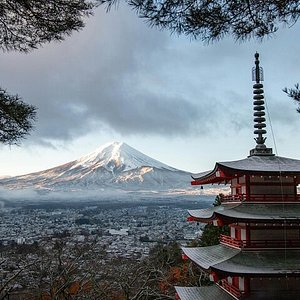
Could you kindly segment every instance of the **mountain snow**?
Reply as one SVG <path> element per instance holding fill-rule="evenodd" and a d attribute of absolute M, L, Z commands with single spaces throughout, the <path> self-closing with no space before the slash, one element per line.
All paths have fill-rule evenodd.
<path fill-rule="evenodd" d="M 171 171 L 175 171 L 176 169 L 170 167 L 158 161 L 147 156 L 131 147 L 125 143 L 121 142 L 111 142 L 113 143 L 108 143 L 100 147 L 95 151 L 88 155 L 81 158 L 77 160 L 73 167 L 74 168 L 82 166 L 87 167 L 100 166 L 105 168 L 113 173 L 118 172 L 126 171 L 138 168 L 145 166 L 151 166 L 155 168 L 162 169 L 166 169 Z"/>
<path fill-rule="evenodd" d="M 99 190 L 120 189 L 130 191 L 135 190 L 167 190 L 177 188 L 189 188 L 191 179 L 190 173 L 179 170 L 162 163 L 136 150 L 125 143 L 119 142 L 111 142 L 100 147 L 95 151 L 74 161 L 46 170 L 25 175 L 7 178 L 0 180 L 0 187 L 11 189 L 18 189 L 31 188 L 39 190 L 66 191 Z"/>

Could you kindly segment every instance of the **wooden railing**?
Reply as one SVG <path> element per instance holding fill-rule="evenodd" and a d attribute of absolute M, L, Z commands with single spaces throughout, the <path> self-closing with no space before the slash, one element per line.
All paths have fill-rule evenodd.
<path fill-rule="evenodd" d="M 246 195 L 242 194 L 238 195 L 222 195 L 221 198 L 221 202 L 241 202 L 245 200 L 246 200 Z"/>
<path fill-rule="evenodd" d="M 286 240 L 259 240 L 241 241 L 242 247 L 243 248 L 300 248 L 300 240 L 293 240 L 290 239 Z"/>
<path fill-rule="evenodd" d="M 295 195 L 291 195 L 271 194 L 266 195 L 264 194 L 258 194 L 247 196 L 245 194 L 242 194 L 238 195 L 226 195 L 222 196 L 221 201 L 226 203 L 227 202 L 240 202 L 244 201 L 251 202 L 266 202 L 270 203 L 275 202 L 300 202 L 300 194 Z"/>
<path fill-rule="evenodd" d="M 229 236 L 225 235 L 223 235 L 221 234 L 219 238 L 221 244 L 222 244 L 234 247 L 235 248 L 242 248 L 243 246 L 243 241 L 235 239 Z"/>
<path fill-rule="evenodd" d="M 300 248 L 300 240 L 295 239 L 279 240 L 238 240 L 226 235 L 220 235 L 220 243 L 224 245 L 230 246 L 234 248 L 247 248 L 251 249 L 256 248 Z"/>
<path fill-rule="evenodd" d="M 222 287 L 228 291 L 228 292 L 234 296 L 239 299 L 242 297 L 242 292 L 236 287 L 228 283 L 228 281 L 224 279 L 222 279 L 221 282 Z"/>

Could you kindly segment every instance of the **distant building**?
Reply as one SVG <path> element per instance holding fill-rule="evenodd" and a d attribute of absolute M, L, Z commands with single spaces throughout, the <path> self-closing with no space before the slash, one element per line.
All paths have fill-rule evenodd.
<path fill-rule="evenodd" d="M 18 245 L 25 244 L 26 240 L 24 237 L 18 237 L 16 241 L 16 242 Z"/>
<path fill-rule="evenodd" d="M 109 229 L 109 233 L 112 235 L 126 235 L 127 237 L 129 229 L 130 228 L 122 228 L 118 230 L 116 229 Z"/>
<path fill-rule="evenodd" d="M 231 193 L 221 199 L 221 205 L 206 209 L 189 211 L 189 220 L 193 221 L 213 224 L 217 226 L 229 225 L 230 234 L 220 236 L 220 244 L 215 246 L 191 248 L 183 248 L 184 254 L 195 264 L 208 273 L 214 285 L 206 287 L 176 287 L 178 298 L 182 300 L 200 300 L 216 299 L 220 300 L 241 299 L 250 300 L 255 299 L 300 299 L 300 196 L 296 190 L 300 182 L 300 160 L 281 157 L 274 155 L 272 149 L 265 146 L 265 136 L 266 132 L 262 78 L 262 70 L 259 66 L 259 56 L 256 52 L 255 68 L 253 68 L 254 87 L 254 122 L 256 147 L 250 151 L 250 155 L 243 160 L 217 163 L 212 171 L 202 173 L 194 177 L 193 185 L 218 184 L 230 184 Z"/>

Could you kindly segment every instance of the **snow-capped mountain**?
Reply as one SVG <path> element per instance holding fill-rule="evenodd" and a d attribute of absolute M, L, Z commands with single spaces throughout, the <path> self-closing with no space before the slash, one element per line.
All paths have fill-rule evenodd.
<path fill-rule="evenodd" d="M 31 188 L 41 190 L 63 191 L 117 189 L 130 190 L 167 190 L 177 188 L 189 188 L 191 178 L 189 173 L 173 168 L 147 156 L 124 143 L 118 142 L 113 142 L 102 146 L 92 153 L 77 160 L 46 170 L 16 177 L 12 177 L 0 180 L 0 187 L 11 189 L 18 189 Z"/>

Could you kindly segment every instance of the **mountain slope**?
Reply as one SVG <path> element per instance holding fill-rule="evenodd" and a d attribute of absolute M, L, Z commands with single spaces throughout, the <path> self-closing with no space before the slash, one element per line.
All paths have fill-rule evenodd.
<path fill-rule="evenodd" d="M 109 189 L 140 190 L 165 190 L 177 188 L 187 188 L 190 184 L 190 174 L 184 171 L 178 170 L 149 157 L 124 143 L 117 142 L 113 142 L 100 147 L 95 151 L 79 159 L 47 170 L 15 177 L 7 178 L 0 181 L 0 186 L 11 189 L 20 189 L 24 188 L 45 189 L 57 191 L 86 190 Z"/>

